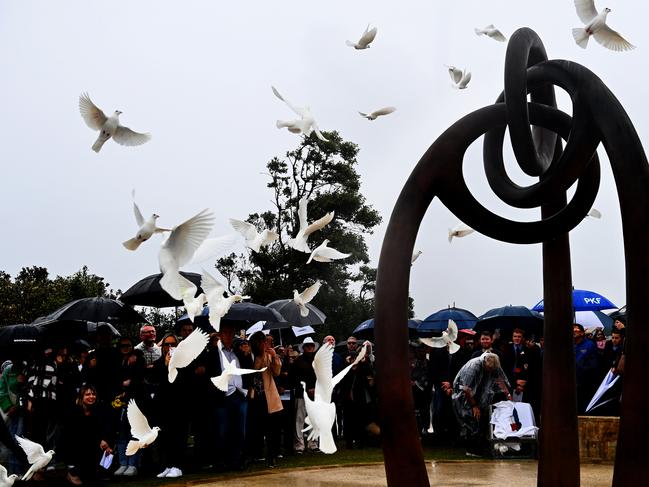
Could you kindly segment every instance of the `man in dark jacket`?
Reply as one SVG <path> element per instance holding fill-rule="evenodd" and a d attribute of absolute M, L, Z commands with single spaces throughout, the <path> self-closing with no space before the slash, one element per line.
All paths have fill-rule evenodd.
<path fill-rule="evenodd" d="M 306 385 L 307 393 L 313 401 L 316 378 L 312 365 L 318 345 L 311 337 L 307 337 L 300 346 L 301 354 L 290 367 L 289 372 L 290 381 L 295 385 L 295 426 L 294 449 L 296 454 L 302 454 L 305 448 L 303 428 L 306 415 L 306 411 L 304 399 L 304 390 L 301 384 L 303 381 Z M 317 450 L 317 445 L 315 441 L 309 441 L 307 447 L 310 450 Z"/>

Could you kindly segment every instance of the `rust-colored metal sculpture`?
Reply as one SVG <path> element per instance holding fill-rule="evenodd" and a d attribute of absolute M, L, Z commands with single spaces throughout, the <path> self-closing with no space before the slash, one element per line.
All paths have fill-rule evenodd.
<path fill-rule="evenodd" d="M 410 261 L 419 226 L 431 201 L 436 197 L 464 222 L 485 235 L 509 243 L 543 243 L 543 260 L 545 319 L 545 339 L 540 457 L 538 471 L 538 486 L 579 486 L 579 463 L 572 327 L 571 273 L 568 232 L 581 222 L 591 207 L 599 188 L 600 168 L 596 150 L 601 141 L 610 160 L 618 192 L 623 225 L 628 310 L 626 364 L 619 436 L 613 486 L 649 485 L 649 471 L 644 465 L 649 452 L 649 444 L 640 432 L 649 431 L 644 375 L 649 371 L 649 327 L 639 322 L 637 313 L 643 303 L 649 303 L 649 287 L 645 283 L 649 269 L 649 165 L 636 132 L 620 103 L 597 76 L 581 65 L 564 60 L 548 60 L 542 42 L 535 32 L 524 27 L 513 34 L 508 46 L 505 67 L 505 90 L 496 103 L 472 112 L 451 126 L 431 145 L 412 172 L 395 205 L 383 243 L 377 278 L 375 334 L 378 349 L 389 349 L 391 354 L 377 354 L 377 373 L 386 473 L 389 486 L 429 486 L 414 416 L 407 359 L 408 338 L 406 325 Z M 494 214 L 481 205 L 468 190 L 462 174 L 463 155 L 469 145 L 484 133 L 484 170 L 492 191 L 504 202 L 518 208 L 541 208 L 541 220 L 533 222 L 515 222 Z M 511 181 L 505 170 L 501 149 L 506 127 L 519 165 L 526 174 L 539 178 L 539 182 L 523 188 Z M 570 95 L 573 105 L 572 118 L 556 108 L 553 85 L 561 87 Z M 567 202 L 566 191 L 577 182 L 573 199 Z"/>

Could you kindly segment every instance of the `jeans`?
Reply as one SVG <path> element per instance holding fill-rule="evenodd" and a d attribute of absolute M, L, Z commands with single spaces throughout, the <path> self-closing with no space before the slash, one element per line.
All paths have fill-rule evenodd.
<path fill-rule="evenodd" d="M 232 395 L 226 396 L 222 404 L 215 409 L 216 422 L 216 465 L 222 467 L 238 470 L 244 468 L 243 457 L 243 451 L 246 433 L 246 422 L 248 402 L 246 398 L 239 391 L 235 391 Z"/>

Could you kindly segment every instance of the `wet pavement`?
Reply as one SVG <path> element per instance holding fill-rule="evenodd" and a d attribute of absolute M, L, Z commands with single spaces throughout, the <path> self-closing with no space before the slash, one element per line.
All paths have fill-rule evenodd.
<path fill-rule="evenodd" d="M 255 475 L 226 478 L 222 478 L 217 481 L 193 481 L 188 484 L 204 487 L 282 487 L 287 485 L 301 487 L 316 487 L 357 486 L 370 487 L 387 486 L 383 464 L 313 467 L 302 469 L 279 470 Z M 427 461 L 427 465 L 431 486 L 439 487 L 462 486 L 504 486 L 514 484 L 518 487 L 536 487 L 537 462 L 531 460 L 511 461 Z M 614 465 L 606 464 L 586 464 L 581 466 L 581 485 L 592 487 L 602 487 L 611 485 Z"/>

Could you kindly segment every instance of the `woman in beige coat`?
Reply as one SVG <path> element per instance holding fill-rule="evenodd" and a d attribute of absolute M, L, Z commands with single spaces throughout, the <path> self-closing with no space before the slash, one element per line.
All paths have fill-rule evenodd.
<path fill-rule="evenodd" d="M 266 447 L 266 464 L 271 468 L 275 466 L 275 462 L 279 453 L 280 439 L 279 435 L 281 418 L 279 413 L 284 409 L 274 379 L 280 374 L 282 363 L 273 348 L 268 345 L 263 332 L 256 332 L 251 336 L 249 341 L 254 360 L 253 368 L 257 370 L 266 369 L 258 374 L 252 374 L 253 381 L 249 391 L 247 436 L 248 450 L 252 459 L 263 460 L 264 443 Z"/>

